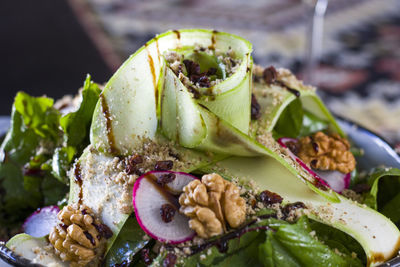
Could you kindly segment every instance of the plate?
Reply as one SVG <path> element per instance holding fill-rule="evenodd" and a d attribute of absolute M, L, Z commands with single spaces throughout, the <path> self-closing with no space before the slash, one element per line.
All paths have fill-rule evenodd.
<path fill-rule="evenodd" d="M 337 120 L 342 129 L 346 132 L 350 140 L 358 147 L 364 150 L 364 156 L 357 158 L 357 163 L 360 165 L 362 169 L 369 170 L 373 166 L 378 166 L 383 165 L 390 167 L 400 168 L 400 157 L 383 138 L 380 137 L 376 134 L 348 120 L 341 118 L 337 118 Z M 0 267 L 11 266 L 10 263 L 14 266 L 40 266 L 42 265 L 32 264 L 28 265 L 26 260 L 14 254 L 2 244 L 0 242 Z M 4 135 L 8 130 L 10 123 L 10 118 L 7 116 L 0 116 L 0 136 Z M 400 256 L 399 256 L 380 266 L 393 267 L 400 267 Z"/>

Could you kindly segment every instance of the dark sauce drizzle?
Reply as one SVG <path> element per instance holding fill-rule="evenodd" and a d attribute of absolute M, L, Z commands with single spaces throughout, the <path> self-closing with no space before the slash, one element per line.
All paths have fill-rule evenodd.
<path fill-rule="evenodd" d="M 74 173 L 74 180 L 78 185 L 79 186 L 78 201 L 79 204 L 82 204 L 83 192 L 82 185 L 81 168 L 79 161 L 77 164 L 76 162 Z"/>
<path fill-rule="evenodd" d="M 297 97 L 300 97 L 301 93 L 300 95 L 300 91 L 297 90 L 290 87 L 283 82 L 281 81 L 275 81 L 275 83 L 283 87 L 289 92 L 293 94 Z"/>
<path fill-rule="evenodd" d="M 257 220 L 253 220 L 246 225 L 239 229 L 233 232 L 231 232 L 219 238 L 203 244 L 191 247 L 191 249 L 192 253 L 189 255 L 193 255 L 198 253 L 211 247 L 216 246 L 218 250 L 222 253 L 226 253 L 229 250 L 228 243 L 231 239 L 239 238 L 245 234 L 246 233 L 254 231 L 263 230 L 269 230 L 274 231 L 274 230 L 267 226 L 262 226 L 250 227 L 253 225 L 257 222 Z M 259 217 L 259 219 L 277 218 L 277 214 L 267 214 L 269 215 L 264 215 Z"/>
<path fill-rule="evenodd" d="M 105 98 L 103 94 L 100 94 L 100 100 L 102 111 L 106 121 L 106 125 L 107 137 L 109 145 L 109 153 L 114 154 L 118 154 L 119 151 L 118 150 L 115 146 L 115 138 L 113 133 L 111 117 L 108 105 Z"/>
<path fill-rule="evenodd" d="M 173 30 L 173 31 L 176 35 L 178 40 L 180 40 L 181 36 L 179 31 L 177 30 Z"/>

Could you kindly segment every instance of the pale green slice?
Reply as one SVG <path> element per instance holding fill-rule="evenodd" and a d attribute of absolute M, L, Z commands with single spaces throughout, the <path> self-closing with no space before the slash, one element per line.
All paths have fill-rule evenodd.
<path fill-rule="evenodd" d="M 205 47 L 211 47 L 223 51 L 228 51 L 231 47 L 235 52 L 236 56 L 243 59 L 236 72 L 214 88 L 218 94 L 234 90 L 245 78 L 251 65 L 251 44 L 247 41 L 234 35 L 208 30 L 181 30 L 167 32 L 152 39 L 135 53 L 122 65 L 105 86 L 95 110 L 91 130 L 91 143 L 101 151 L 113 154 L 124 155 L 132 153 L 142 137 L 153 139 L 157 131 L 157 115 L 160 110 L 159 105 L 160 101 L 159 97 L 164 81 L 163 77 L 165 65 L 164 52 L 182 47 L 194 47 L 198 45 Z M 236 115 L 241 116 L 249 120 L 249 107 Z M 240 120 L 242 125 L 247 128 L 241 129 L 244 133 L 249 125 Z M 240 89 L 250 91 L 249 86 Z M 194 143 L 198 140 L 195 137 Z"/>
<path fill-rule="evenodd" d="M 49 250 L 45 250 L 45 247 L 50 245 L 46 237 L 38 238 L 33 237 L 27 234 L 18 234 L 11 238 L 6 244 L 7 248 L 11 249 L 15 253 L 20 256 L 31 261 L 33 263 L 44 265 L 45 266 L 66 267 L 70 265 L 66 262 L 62 262 L 61 260 L 54 252 L 51 248 Z"/>
<path fill-rule="evenodd" d="M 261 107 L 261 113 L 262 115 L 260 119 L 253 123 L 260 127 L 268 132 L 271 132 L 275 126 L 281 114 L 289 104 L 297 98 L 297 97 L 283 86 L 278 84 L 273 84 L 269 85 L 257 82 L 258 83 L 254 83 L 253 91 Z M 321 119 L 329 122 L 329 129 L 342 135 L 344 135 L 343 131 L 340 128 L 335 119 L 323 103 L 317 94 L 314 88 L 304 85 L 294 77 L 291 73 L 284 82 L 286 84 L 291 88 L 296 90 L 300 93 L 299 97 L 302 103 L 304 109 L 310 112 Z"/>
<path fill-rule="evenodd" d="M 303 182 L 299 179 L 297 179 L 282 165 L 272 158 L 266 157 L 244 158 L 246 157 L 232 157 L 219 162 L 214 169 L 226 177 L 243 179 L 248 181 L 253 180 L 260 190 L 267 190 L 278 193 L 283 197 L 285 201 L 292 202 L 300 201 L 306 204 L 309 209 L 307 215 L 311 218 L 338 229 L 348 234 L 357 240 L 365 250 L 369 266 L 375 266 L 392 258 L 397 252 L 400 246 L 400 233 L 397 227 L 387 218 L 378 212 L 358 203 L 349 200 L 337 194 L 340 202 L 330 202 L 325 198 L 313 191 Z"/>

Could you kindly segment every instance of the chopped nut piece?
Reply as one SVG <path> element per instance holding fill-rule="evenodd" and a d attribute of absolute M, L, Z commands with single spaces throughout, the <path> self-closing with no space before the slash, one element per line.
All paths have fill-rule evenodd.
<path fill-rule="evenodd" d="M 64 261 L 70 261 L 71 266 L 84 266 L 93 260 L 97 255 L 101 255 L 105 248 L 104 244 L 105 244 L 103 237 L 108 238 L 112 236 L 111 230 L 105 225 L 95 218 L 90 208 L 89 208 L 84 205 L 75 204 L 64 207 L 58 214 L 58 219 L 63 222 L 54 227 L 49 236 L 49 241 L 54 246 L 56 253 Z"/>
<path fill-rule="evenodd" d="M 299 140 L 299 151 L 297 155 L 307 164 L 316 169 L 325 170 L 336 170 L 344 173 L 348 173 L 354 170 L 356 162 L 354 157 L 350 150 L 350 145 L 348 141 L 337 134 L 327 135 L 322 132 L 318 132 L 311 136 L 304 137 Z"/>
<path fill-rule="evenodd" d="M 233 229 L 239 226 L 245 221 L 246 209 L 245 200 L 239 196 L 239 188 L 230 182 L 223 179 L 220 175 L 213 173 L 204 175 L 201 180 L 194 180 L 184 187 L 184 191 L 179 198 L 179 202 L 181 206 L 180 212 L 191 218 L 189 225 L 201 238 L 209 238 L 223 233 L 226 228 L 226 221 Z"/>

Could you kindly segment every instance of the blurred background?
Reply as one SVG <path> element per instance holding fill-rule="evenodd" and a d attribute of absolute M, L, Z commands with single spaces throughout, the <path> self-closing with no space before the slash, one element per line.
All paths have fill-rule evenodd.
<path fill-rule="evenodd" d="M 93 79 L 100 83 L 106 82 L 124 59 L 156 34 L 170 29 L 191 28 L 211 28 L 240 35 L 250 40 L 254 45 L 254 60 L 259 65 L 291 68 L 300 78 L 304 77 L 309 39 L 308 29 L 312 18 L 314 2 L 297 0 L 165 0 L 161 1 L 149 0 L 2 0 L 0 4 L 0 51 L 2 62 L 0 66 L 1 84 L 1 94 L 0 115 L 9 114 L 14 96 L 20 89 L 37 96 L 45 94 L 58 99 L 65 94 L 74 94 L 81 85 L 87 73 L 91 74 Z M 313 72 L 313 83 L 321 89 L 321 95 L 334 113 L 353 120 L 383 136 L 393 144 L 400 144 L 400 0 L 330 0 L 325 18 L 322 56 Z"/>

